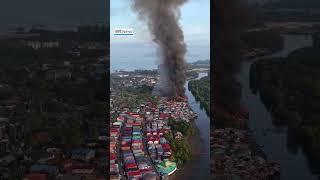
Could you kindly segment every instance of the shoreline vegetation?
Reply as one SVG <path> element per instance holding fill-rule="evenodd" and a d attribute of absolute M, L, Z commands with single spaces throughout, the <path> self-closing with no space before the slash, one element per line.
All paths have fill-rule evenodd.
<path fill-rule="evenodd" d="M 183 121 L 179 121 L 179 122 L 171 118 L 169 121 L 168 125 L 170 126 L 172 131 L 168 134 L 165 135 L 165 137 L 170 143 L 172 147 L 173 151 L 173 161 L 177 162 L 178 167 L 183 167 L 188 161 L 192 159 L 192 155 L 191 148 L 189 144 L 190 137 L 194 134 L 194 127 L 189 123 Z M 184 137 L 180 139 L 177 139 L 173 136 L 178 132 L 183 133 Z"/>
<path fill-rule="evenodd" d="M 181 167 L 179 169 L 179 171 L 178 171 L 171 176 L 170 179 L 175 180 L 179 180 L 188 178 L 188 174 L 184 172 L 189 172 L 193 170 L 193 163 L 199 159 L 197 159 L 201 154 L 201 149 L 203 142 L 202 138 L 201 138 L 199 130 L 193 120 L 191 123 L 194 129 L 194 133 L 188 138 L 187 142 L 189 143 L 190 149 L 191 158 Z"/>
<path fill-rule="evenodd" d="M 320 173 L 320 143 L 318 139 L 320 138 L 320 126 L 319 119 L 320 115 L 319 111 L 320 105 L 320 64 L 319 60 L 320 56 L 320 48 L 311 47 L 307 47 L 294 51 L 285 58 L 276 58 L 264 59 L 254 62 L 250 71 L 250 87 L 255 94 L 259 94 L 261 100 L 270 111 L 274 117 L 273 121 L 276 125 L 281 126 L 288 127 L 288 134 L 289 142 L 288 146 L 293 152 L 297 152 L 301 148 L 307 156 L 312 172 L 316 173 Z"/>
<path fill-rule="evenodd" d="M 212 122 L 211 125 L 214 129 L 211 133 L 211 152 L 213 159 L 213 164 L 212 171 L 214 172 L 216 180 L 231 178 L 230 174 L 237 177 L 246 179 L 256 177 L 254 178 L 271 179 L 280 179 L 280 165 L 276 162 L 270 161 L 262 149 L 260 145 L 258 145 L 251 131 L 248 126 L 249 115 L 244 118 L 230 118 L 235 115 L 227 112 L 216 110 L 214 118 L 214 126 Z M 284 39 L 279 32 L 271 30 L 266 30 L 254 29 L 242 33 L 241 38 L 242 42 L 245 44 L 242 49 L 245 60 L 251 59 L 267 55 L 272 54 L 283 49 L 284 45 Z M 240 106 L 240 113 L 243 109 L 245 113 L 247 111 Z M 238 164 L 244 165 L 240 170 Z M 253 167 L 251 168 L 243 168 L 245 167 Z"/>
<path fill-rule="evenodd" d="M 206 112 L 209 116 L 210 110 L 210 77 L 208 76 L 206 76 L 199 79 L 195 80 L 194 79 L 189 81 L 188 86 L 188 88 L 191 92 L 195 98 L 195 100 L 200 102 L 200 107 L 205 109 Z"/>
<path fill-rule="evenodd" d="M 245 45 L 244 51 L 245 57 L 246 59 L 250 59 L 264 56 L 272 54 L 283 49 L 284 47 L 284 38 L 279 32 L 272 30 L 262 30 L 258 28 L 258 30 L 255 29 L 246 31 L 242 33 L 241 38 L 243 42 Z"/>

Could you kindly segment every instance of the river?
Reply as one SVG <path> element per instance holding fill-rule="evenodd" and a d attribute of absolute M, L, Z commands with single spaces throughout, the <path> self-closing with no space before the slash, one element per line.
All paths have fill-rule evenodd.
<path fill-rule="evenodd" d="M 197 133 L 192 137 L 192 141 L 191 146 L 197 146 L 192 148 L 196 148 L 197 153 L 183 168 L 176 172 L 173 179 L 181 180 L 179 179 L 188 180 L 204 180 L 211 179 L 210 176 L 210 119 L 205 110 L 205 109 L 200 107 L 200 102 L 196 101 L 195 97 L 192 94 L 190 90 L 188 90 L 188 85 L 189 81 L 187 81 L 185 85 L 186 92 L 185 94 L 188 98 L 188 102 L 192 110 L 197 113 L 198 116 L 194 123 L 197 129 Z M 207 73 L 199 73 L 198 79 L 207 76 Z"/>
<path fill-rule="evenodd" d="M 269 160 L 275 161 L 281 164 L 281 180 L 314 180 L 318 179 L 318 176 L 313 174 L 310 169 L 306 158 L 301 149 L 297 152 L 292 152 L 287 146 L 288 142 L 287 129 L 275 126 L 272 121 L 272 116 L 261 101 L 258 95 L 253 94 L 249 85 L 249 73 L 250 67 L 253 61 L 258 60 L 256 59 L 244 63 L 239 77 L 242 84 L 243 85 L 242 100 L 243 105 L 249 109 L 250 115 L 249 126 L 253 133 L 258 144 L 261 145 Z M 285 57 L 294 50 L 304 47 L 312 45 L 312 37 L 309 35 L 284 35 L 284 50 L 267 57 Z"/>

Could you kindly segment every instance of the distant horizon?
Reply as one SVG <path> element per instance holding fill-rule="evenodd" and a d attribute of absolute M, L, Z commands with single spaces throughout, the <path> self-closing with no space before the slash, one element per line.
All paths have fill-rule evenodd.
<path fill-rule="evenodd" d="M 111 61 L 110 63 L 110 73 L 113 73 L 119 71 L 127 71 L 129 72 L 137 70 L 157 70 L 159 65 L 158 64 L 150 65 L 150 64 L 144 67 L 140 67 L 140 68 L 136 66 L 131 67 L 127 66 L 128 67 L 123 66 L 123 68 L 119 68 L 122 66 L 120 65 L 118 65 L 118 69 L 116 64 L 116 66 L 112 66 Z M 186 63 L 193 63 L 198 61 L 209 60 L 210 62 L 210 58 L 206 59 L 198 59 L 186 61 Z"/>

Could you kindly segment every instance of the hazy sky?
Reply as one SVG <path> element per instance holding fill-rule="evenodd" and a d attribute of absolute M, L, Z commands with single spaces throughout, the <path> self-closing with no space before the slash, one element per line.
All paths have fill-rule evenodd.
<path fill-rule="evenodd" d="M 3 31 L 9 28 L 17 27 L 19 25 L 25 25 L 44 24 L 56 27 L 67 27 L 67 28 L 81 24 L 93 24 L 98 21 L 105 21 L 108 10 L 106 0 L 1 0 L 0 7 L 0 30 Z"/>
<path fill-rule="evenodd" d="M 128 55 L 130 55 L 131 59 L 136 58 L 148 59 L 148 61 L 155 61 L 152 63 L 156 63 L 156 45 L 152 42 L 147 28 L 145 24 L 139 20 L 135 12 L 132 11 L 131 6 L 131 0 L 111 0 L 110 4 L 111 8 L 110 14 L 111 18 L 110 20 L 111 58 L 111 66 L 120 61 L 124 62 L 128 61 Z M 210 55 L 210 0 L 190 0 L 181 7 L 181 16 L 180 23 L 183 30 L 188 49 L 187 58 L 188 61 L 193 61 L 201 59 L 209 59 Z M 133 28 L 136 33 L 132 36 L 114 36 L 112 31 L 116 28 Z M 138 61 L 142 63 L 142 60 Z"/>

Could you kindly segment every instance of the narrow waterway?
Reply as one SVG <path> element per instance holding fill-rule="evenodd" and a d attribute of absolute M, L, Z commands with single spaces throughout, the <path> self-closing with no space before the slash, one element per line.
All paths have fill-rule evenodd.
<path fill-rule="evenodd" d="M 187 81 L 185 85 L 186 93 L 185 95 L 188 97 L 188 101 L 190 106 L 193 111 L 197 113 L 198 117 L 194 122 L 197 129 L 197 133 L 194 141 L 201 141 L 199 142 L 195 142 L 191 145 L 199 147 L 192 147 L 199 149 L 199 154 L 194 157 L 186 166 L 183 170 L 183 176 L 178 178 L 180 179 L 189 180 L 193 180 L 197 179 L 206 180 L 210 179 L 210 119 L 207 114 L 204 108 L 200 108 L 200 102 L 196 101 L 195 97 L 192 94 L 188 89 L 188 85 L 189 81 Z M 199 73 L 198 79 L 207 76 L 207 73 Z"/>
<path fill-rule="evenodd" d="M 249 125 L 258 144 L 261 145 L 269 160 L 277 161 L 281 167 L 281 180 L 309 180 L 318 179 L 318 176 L 311 173 L 307 160 L 301 149 L 295 153 L 291 151 L 287 146 L 288 142 L 287 128 L 280 128 L 274 125 L 272 121 L 273 117 L 261 101 L 259 95 L 252 94 L 249 84 L 249 72 L 251 64 L 254 60 L 243 63 L 242 71 L 239 76 L 243 86 L 242 99 L 243 105 L 249 109 L 250 115 Z M 312 45 L 312 39 L 310 35 L 284 35 L 285 41 L 283 50 L 268 57 L 285 57 L 294 50 L 304 47 Z"/>
<path fill-rule="evenodd" d="M 185 86 L 186 91 L 186 95 L 188 98 L 189 105 L 190 105 L 192 110 L 197 113 L 198 116 L 196 120 L 195 119 L 195 123 L 200 132 L 201 139 L 203 140 L 204 152 L 202 152 L 209 156 L 207 156 L 209 159 L 210 150 L 210 119 L 204 108 L 203 109 L 200 105 L 200 102 L 196 100 L 192 93 L 188 88 L 188 85 L 189 81 L 188 81 Z M 197 80 L 207 76 L 209 75 L 206 73 L 199 73 Z M 210 97 L 209 91 L 208 93 L 208 97 Z M 208 158 L 207 161 L 209 164 L 209 160 Z"/>

